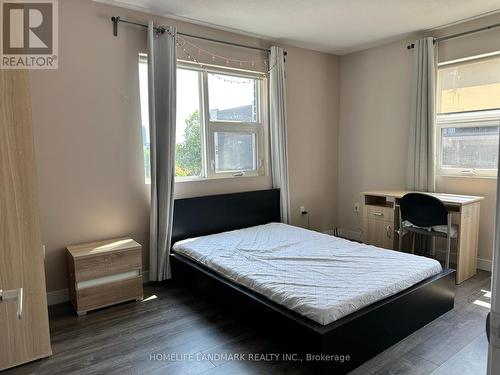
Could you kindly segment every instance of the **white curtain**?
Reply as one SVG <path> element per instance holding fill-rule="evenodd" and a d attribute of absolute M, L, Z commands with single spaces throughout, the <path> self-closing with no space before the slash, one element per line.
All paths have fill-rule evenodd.
<path fill-rule="evenodd" d="M 151 175 L 151 205 L 150 228 L 150 280 L 159 281 L 171 278 L 169 257 L 172 231 L 175 158 L 176 104 L 176 45 L 175 41 L 176 29 L 172 27 L 167 27 L 164 33 L 157 32 L 151 20 L 148 26 L 148 62 L 149 104 Z"/>
<path fill-rule="evenodd" d="M 270 68 L 269 81 L 270 143 L 271 165 L 272 178 L 273 188 L 280 188 L 281 214 L 281 219 L 283 223 L 290 223 L 291 218 L 289 197 L 288 176 L 287 145 L 286 93 L 285 80 L 285 61 L 284 50 L 278 47 L 275 46 L 271 47 L 269 65 Z"/>
<path fill-rule="evenodd" d="M 437 53 L 433 38 L 429 37 L 416 41 L 413 53 L 413 72 L 410 116 L 410 128 L 408 154 L 407 186 L 408 190 L 427 191 L 431 192 L 435 191 L 435 166 L 434 162 L 435 148 L 435 103 L 436 87 Z"/>

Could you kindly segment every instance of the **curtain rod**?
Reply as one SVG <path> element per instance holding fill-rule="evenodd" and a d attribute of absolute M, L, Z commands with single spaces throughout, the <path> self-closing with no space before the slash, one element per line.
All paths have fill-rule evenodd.
<path fill-rule="evenodd" d="M 270 53 L 269 49 L 251 46 L 221 40 L 189 34 L 187 33 L 177 32 L 177 34 L 182 36 L 204 40 L 217 43 L 224 44 L 237 47 L 256 50 L 268 53 Z M 113 22 L 113 34 L 115 37 L 118 36 L 118 23 L 120 22 L 147 28 L 148 25 L 126 20 L 123 19 L 119 17 L 111 17 L 111 21 Z M 160 26 L 158 27 L 154 27 L 154 29 L 162 33 L 166 30 Z M 288 52 L 284 51 L 284 55 L 286 56 Z"/>
<path fill-rule="evenodd" d="M 500 27 L 500 23 L 499 23 L 472 30 L 459 33 L 441 37 L 440 38 L 436 38 L 434 39 L 434 43 L 448 40 L 480 32 L 489 30 Z M 407 49 L 413 49 L 415 45 L 413 43 L 409 45 L 407 45 Z"/>

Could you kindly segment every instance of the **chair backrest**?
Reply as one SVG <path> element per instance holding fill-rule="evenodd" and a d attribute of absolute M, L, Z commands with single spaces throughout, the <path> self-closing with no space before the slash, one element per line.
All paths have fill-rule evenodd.
<path fill-rule="evenodd" d="M 447 221 L 448 211 L 443 203 L 438 199 L 430 195 L 418 193 L 408 193 L 402 197 L 400 201 L 401 219 L 403 221 L 407 220 L 414 225 L 421 227 L 428 227 L 438 225 L 447 225 Z"/>

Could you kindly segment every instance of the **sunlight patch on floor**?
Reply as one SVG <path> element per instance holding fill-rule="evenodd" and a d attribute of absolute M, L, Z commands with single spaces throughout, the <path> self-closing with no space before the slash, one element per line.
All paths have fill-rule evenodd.
<path fill-rule="evenodd" d="M 152 295 L 148 297 L 143 299 L 141 302 L 145 302 L 157 299 L 159 298 L 155 295 Z"/>
<path fill-rule="evenodd" d="M 476 305 L 487 308 L 487 309 L 491 309 L 491 302 L 490 304 L 491 298 L 491 291 L 481 289 L 481 292 L 484 294 L 480 298 L 472 302 Z"/>

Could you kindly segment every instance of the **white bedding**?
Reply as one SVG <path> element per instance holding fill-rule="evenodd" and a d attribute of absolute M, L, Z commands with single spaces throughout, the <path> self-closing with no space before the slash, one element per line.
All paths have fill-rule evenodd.
<path fill-rule="evenodd" d="M 288 225 L 275 223 L 185 240 L 174 244 L 173 251 L 192 259 L 215 271 L 230 280 L 263 295 L 269 299 L 323 325 L 328 324 L 374 302 L 395 294 L 417 283 L 442 271 L 441 265 L 435 260 L 400 252 L 383 249 Z"/>

